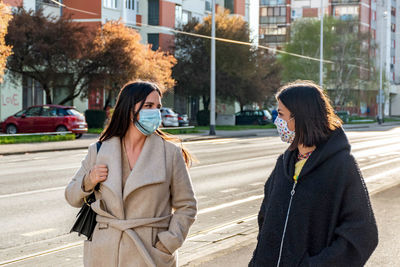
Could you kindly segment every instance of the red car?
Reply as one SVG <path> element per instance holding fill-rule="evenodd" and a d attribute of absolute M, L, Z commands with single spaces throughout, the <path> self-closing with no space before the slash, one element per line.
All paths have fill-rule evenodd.
<path fill-rule="evenodd" d="M 81 137 L 83 133 L 87 133 L 88 127 L 84 115 L 77 111 L 74 107 L 57 105 L 42 105 L 40 106 L 33 106 L 20 111 L 9 117 L 1 124 L 2 130 L 8 134 L 25 133 L 48 132 L 61 132 L 70 131 L 75 134 L 77 138 Z"/>

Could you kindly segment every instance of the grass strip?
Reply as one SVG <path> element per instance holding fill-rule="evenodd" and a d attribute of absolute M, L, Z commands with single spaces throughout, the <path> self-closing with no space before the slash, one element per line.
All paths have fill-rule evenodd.
<path fill-rule="evenodd" d="M 75 138 L 75 134 L 66 134 L 64 135 L 46 135 L 16 136 L 0 136 L 0 144 L 10 144 L 25 143 L 29 143 L 48 142 L 59 141 L 74 140 Z"/>

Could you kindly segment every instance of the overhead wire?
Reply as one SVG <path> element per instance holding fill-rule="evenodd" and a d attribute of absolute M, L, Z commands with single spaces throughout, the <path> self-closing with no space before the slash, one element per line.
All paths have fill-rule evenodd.
<path fill-rule="evenodd" d="M 250 42 L 239 41 L 225 38 L 215 37 L 214 38 L 217 41 L 249 46 L 264 49 L 276 53 L 284 54 L 300 58 L 319 62 L 321 61 L 328 64 L 336 64 L 334 61 L 317 58 L 303 55 L 289 52 L 282 50 Z M 143 23 L 135 23 L 139 26 L 143 26 L 171 32 L 181 34 L 187 35 L 195 37 L 209 39 L 214 39 L 211 36 L 182 31 L 168 27 L 155 25 L 151 25 Z M 89 12 L 84 10 L 73 8 L 70 7 L 55 0 L 49 0 L 65 8 L 88 14 L 95 15 L 99 15 L 101 14 Z M 352 64 L 346 64 L 347 66 L 354 67 L 367 71 L 371 71 L 370 70 L 361 66 Z"/>

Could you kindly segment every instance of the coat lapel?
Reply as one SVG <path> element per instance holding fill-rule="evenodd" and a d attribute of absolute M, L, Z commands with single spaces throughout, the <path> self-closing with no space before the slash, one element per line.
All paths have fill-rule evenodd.
<path fill-rule="evenodd" d="M 110 189 L 115 196 L 118 201 L 120 201 L 119 205 L 117 205 L 119 211 L 114 211 L 118 217 L 123 216 L 122 188 L 122 180 L 121 157 L 121 143 L 119 137 L 115 137 L 103 142 L 100 150 L 96 160 L 96 164 L 103 164 L 107 165 L 108 169 L 108 178 L 101 184 Z"/>
<path fill-rule="evenodd" d="M 127 196 L 139 188 L 152 184 L 163 183 L 166 179 L 166 174 L 165 151 L 164 142 L 162 138 L 156 134 L 152 134 L 151 136 L 147 137 L 144 145 L 137 161 L 135 165 L 126 182 L 123 193 L 123 200 L 126 200 Z"/>

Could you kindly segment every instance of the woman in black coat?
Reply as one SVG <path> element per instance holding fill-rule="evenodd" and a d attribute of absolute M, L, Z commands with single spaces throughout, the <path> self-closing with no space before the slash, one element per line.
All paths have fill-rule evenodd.
<path fill-rule="evenodd" d="M 350 151 L 350 145 L 341 125 L 340 119 L 335 115 L 327 97 L 318 85 L 307 81 L 298 81 L 281 88 L 277 94 L 278 106 L 278 116 L 275 122 L 282 141 L 290 143 L 289 147 L 278 159 L 275 167 L 265 185 L 265 194 L 258 217 L 259 231 L 258 242 L 249 266 L 311 266 L 326 267 L 339 266 L 344 267 L 363 266 L 377 246 L 378 240 L 377 228 L 367 189 L 356 161 Z"/>

